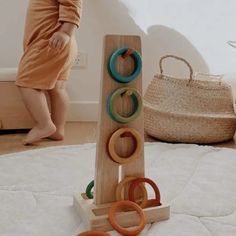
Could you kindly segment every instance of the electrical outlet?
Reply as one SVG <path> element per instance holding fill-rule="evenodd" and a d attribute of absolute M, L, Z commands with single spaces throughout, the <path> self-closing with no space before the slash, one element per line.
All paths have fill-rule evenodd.
<path fill-rule="evenodd" d="M 78 51 L 77 56 L 74 62 L 73 69 L 86 68 L 87 68 L 87 57 L 88 57 L 87 53 L 79 52 Z"/>

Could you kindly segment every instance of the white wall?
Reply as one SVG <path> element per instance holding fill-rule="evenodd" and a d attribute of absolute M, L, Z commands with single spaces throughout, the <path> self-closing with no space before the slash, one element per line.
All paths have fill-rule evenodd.
<path fill-rule="evenodd" d="M 0 67 L 16 67 L 19 59 L 22 52 L 22 42 L 24 26 L 24 22 L 27 5 L 28 0 L 19 0 L 21 1 L 13 0 L 4 1 L 6 0 L 0 0 Z"/>
<path fill-rule="evenodd" d="M 150 28 L 160 25 L 173 29 L 185 36 L 204 58 L 207 62 L 211 71 L 214 73 L 235 73 L 235 68 L 236 50 L 230 48 L 226 42 L 229 40 L 236 39 L 236 31 L 234 26 L 236 19 L 236 4 L 235 0 L 179 0 L 167 0 L 163 1 L 157 0 L 140 0 L 136 1 L 132 0 L 121 0 L 128 8 L 133 19 L 148 36 L 150 36 Z M 165 46 L 162 41 L 160 47 Z M 178 42 L 176 42 L 174 47 L 178 46 Z M 186 51 L 185 47 L 180 50 Z M 169 40 L 167 36 L 166 38 L 167 42 Z"/>
<path fill-rule="evenodd" d="M 157 62 L 162 55 L 169 54 L 176 54 L 184 57 L 190 61 L 193 66 L 195 71 L 218 73 L 235 74 L 236 50 L 230 47 L 225 43 L 229 40 L 236 39 L 236 31 L 233 23 L 236 22 L 236 4 L 235 0 L 194 0 L 167 0 L 163 1 L 159 0 L 84 0 L 84 6 L 83 17 L 80 29 L 77 34 L 80 51 L 88 53 L 88 68 L 72 72 L 68 88 L 73 107 L 83 109 L 73 114 L 74 118 L 82 118 L 81 113 L 88 102 L 94 113 L 88 115 L 92 117 L 97 114 L 96 106 L 99 99 L 99 88 L 101 76 L 102 43 L 104 34 L 137 34 L 142 37 L 143 45 L 143 54 L 144 64 L 143 75 L 145 89 L 152 78 L 153 74 L 157 72 Z M 16 67 L 20 57 L 24 23 L 24 18 L 28 0 L 0 0 L 0 67 Z M 179 75 L 187 75 L 187 71 L 183 65 L 170 63 L 166 67 L 167 73 Z"/>

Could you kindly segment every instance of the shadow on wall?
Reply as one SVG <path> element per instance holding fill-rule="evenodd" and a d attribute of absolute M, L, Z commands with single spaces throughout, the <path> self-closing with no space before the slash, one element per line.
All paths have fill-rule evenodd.
<path fill-rule="evenodd" d="M 116 0 L 101 0 L 97 1 L 94 1 L 93 4 L 102 23 L 104 34 L 134 34 L 142 36 L 143 52 L 143 59 L 144 63 L 143 72 L 143 78 L 144 89 L 146 89 L 154 74 L 159 73 L 158 62 L 162 56 L 168 54 L 172 54 L 183 57 L 191 63 L 195 72 L 203 72 L 208 73 L 209 69 L 207 64 L 204 60 L 202 56 L 190 41 L 180 33 L 170 28 L 160 25 L 154 25 L 149 28 L 147 34 L 140 28 L 130 14 L 129 10 L 125 4 Z M 185 66 L 173 60 L 168 60 L 168 66 L 165 62 L 166 73 L 177 76 L 188 78 L 188 72 Z"/>
<path fill-rule="evenodd" d="M 173 29 L 160 25 L 157 25 L 149 27 L 147 35 L 143 36 L 143 57 L 144 63 L 145 77 L 144 87 L 147 86 L 146 80 L 150 82 L 154 74 L 159 73 L 159 61 L 161 57 L 165 55 L 170 54 L 185 58 L 188 62 L 192 65 L 194 72 L 200 72 L 209 73 L 209 67 L 200 53 L 194 46 L 185 36 Z M 165 73 L 172 76 L 188 78 L 189 74 L 188 68 L 184 65 L 175 60 L 168 60 L 169 61 L 165 61 L 164 66 Z"/>
<path fill-rule="evenodd" d="M 105 34 L 112 34 L 139 35 L 142 37 L 143 47 L 143 59 L 144 63 L 143 72 L 143 88 L 146 89 L 151 80 L 158 70 L 157 68 L 157 64 L 161 56 L 167 53 L 177 54 L 181 56 L 185 56 L 193 65 L 195 70 L 206 72 L 208 71 L 206 64 L 200 55 L 191 43 L 179 33 L 166 27 L 160 25 L 160 22 L 154 22 L 154 26 L 150 27 L 148 31 L 142 29 L 132 16 L 132 9 L 124 3 L 118 0 L 86 0 L 83 5 L 84 5 L 83 15 L 80 29 L 77 34 L 79 49 L 83 52 L 88 53 L 88 68 L 77 71 L 72 71 L 71 80 L 69 81 L 68 90 L 72 101 L 90 101 L 94 102 L 99 100 L 100 82 L 102 71 L 102 55 L 103 51 L 102 42 Z M 170 74 L 175 74 L 174 69 L 170 69 Z M 185 68 L 181 63 L 181 68 Z"/>

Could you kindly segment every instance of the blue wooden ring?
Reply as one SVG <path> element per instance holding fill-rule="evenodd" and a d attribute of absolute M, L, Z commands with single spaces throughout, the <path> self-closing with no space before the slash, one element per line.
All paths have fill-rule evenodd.
<path fill-rule="evenodd" d="M 112 54 L 109 60 L 108 65 L 108 70 L 112 78 L 118 82 L 123 83 L 128 83 L 134 80 L 138 77 L 141 72 L 142 68 L 142 60 L 141 56 L 137 50 L 134 51 L 131 55 L 132 59 L 133 58 L 135 65 L 135 66 L 134 70 L 130 76 L 123 76 L 117 72 L 116 63 L 118 57 L 123 55 L 130 49 L 128 48 L 120 48 Z"/>
<path fill-rule="evenodd" d="M 92 191 L 92 190 L 94 187 L 94 180 L 90 182 L 86 189 L 86 195 L 89 199 L 93 199 L 94 197 Z"/>
<path fill-rule="evenodd" d="M 127 88 L 123 87 L 125 88 L 120 88 L 116 90 L 110 95 L 108 96 L 108 100 L 107 107 L 109 116 L 115 121 L 119 123 L 125 124 L 133 121 L 139 116 L 142 110 L 142 98 L 141 96 L 136 89 L 132 88 Z M 122 116 L 116 111 L 115 102 L 116 98 L 129 91 L 133 92 L 132 93 L 132 95 L 130 96 L 133 102 L 134 108 L 127 117 Z"/>

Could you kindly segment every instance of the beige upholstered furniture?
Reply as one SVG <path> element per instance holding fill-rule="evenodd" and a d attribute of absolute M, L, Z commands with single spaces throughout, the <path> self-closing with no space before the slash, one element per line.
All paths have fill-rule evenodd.
<path fill-rule="evenodd" d="M 25 129 L 30 128 L 33 126 L 33 122 L 29 114 L 24 105 L 21 97 L 17 87 L 16 87 L 14 83 L 16 78 L 17 69 L 15 68 L 0 68 L 0 130 L 13 129 Z"/>

